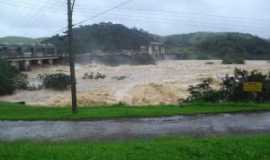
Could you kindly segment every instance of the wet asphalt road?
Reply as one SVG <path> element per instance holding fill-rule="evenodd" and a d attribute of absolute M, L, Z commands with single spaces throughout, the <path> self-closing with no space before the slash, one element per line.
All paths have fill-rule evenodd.
<path fill-rule="evenodd" d="M 4 141 L 23 140 L 73 140 L 88 139 L 92 140 L 101 139 L 112 139 L 117 138 L 117 139 L 137 137 L 150 137 L 174 135 L 207 135 L 255 133 L 270 133 L 270 112 L 266 112 L 262 113 L 238 114 L 201 115 L 195 116 L 179 116 L 163 118 L 145 118 L 141 119 L 119 120 L 96 121 L 88 122 L 66 122 L 62 121 L 58 122 L 53 122 L 37 121 L 33 122 L 19 121 L 15 122 L 5 121 L 0 121 L 0 140 Z"/>

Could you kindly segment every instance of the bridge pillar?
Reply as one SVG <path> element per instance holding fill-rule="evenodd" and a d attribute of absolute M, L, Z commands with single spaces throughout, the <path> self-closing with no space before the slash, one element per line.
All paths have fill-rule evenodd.
<path fill-rule="evenodd" d="M 50 65 L 53 65 L 54 64 L 54 60 L 53 59 L 49 59 L 48 61 Z"/>
<path fill-rule="evenodd" d="M 38 65 L 42 65 L 43 63 L 43 61 L 41 60 L 39 60 L 37 61 Z"/>
<path fill-rule="evenodd" d="M 164 55 L 166 54 L 166 50 L 165 47 L 161 47 L 161 54 Z"/>
<path fill-rule="evenodd" d="M 24 60 L 24 70 L 28 71 L 32 68 L 31 67 L 30 61 L 26 60 L 25 62 Z"/>
<path fill-rule="evenodd" d="M 153 49 L 151 45 L 148 47 L 148 54 L 152 55 L 153 53 Z"/>

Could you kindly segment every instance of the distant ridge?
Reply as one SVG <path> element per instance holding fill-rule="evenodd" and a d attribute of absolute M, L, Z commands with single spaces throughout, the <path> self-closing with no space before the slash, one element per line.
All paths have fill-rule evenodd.
<path fill-rule="evenodd" d="M 121 24 L 116 24 L 109 22 L 83 26 L 74 28 L 74 51 L 79 54 L 82 53 L 90 53 L 97 50 L 102 50 L 109 53 L 115 53 L 122 50 L 134 50 L 138 49 L 143 45 L 147 45 L 153 41 L 159 41 L 164 43 L 167 53 L 178 54 L 185 59 L 217 59 L 230 58 L 257 59 L 270 59 L 270 41 L 248 33 L 226 32 L 198 32 L 186 34 L 180 34 L 165 36 L 163 36 L 152 34 L 142 29 L 134 28 L 129 28 Z M 49 38 L 36 39 L 24 37 L 17 37 L 15 36 L 0 38 L 0 43 L 17 43 L 32 44 L 40 41 L 53 44 L 58 47 L 59 50 L 64 52 L 66 48 L 65 40 L 65 36 L 61 35 L 56 35 Z"/>
<path fill-rule="evenodd" d="M 185 58 L 192 59 L 209 59 L 229 57 L 232 58 L 237 57 L 241 57 L 247 59 L 270 59 L 270 42 L 265 39 L 261 38 L 257 36 L 245 33 L 229 32 L 217 32 L 219 33 L 211 32 L 195 32 L 197 33 L 184 34 L 165 36 L 164 40 L 168 50 L 168 52 L 175 53 L 183 54 Z"/>
<path fill-rule="evenodd" d="M 31 38 L 27 37 L 13 36 L 7 36 L 5 37 L 0 37 L 0 44 L 26 44 L 26 45 L 38 43 L 44 39 L 42 38 Z"/>

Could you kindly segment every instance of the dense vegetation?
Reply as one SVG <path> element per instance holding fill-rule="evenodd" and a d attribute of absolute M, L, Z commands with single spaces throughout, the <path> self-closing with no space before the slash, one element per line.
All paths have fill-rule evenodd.
<path fill-rule="evenodd" d="M 71 84 L 71 80 L 70 76 L 62 73 L 57 73 L 55 74 L 48 74 L 44 75 L 43 79 L 42 77 L 43 82 L 43 86 L 48 89 L 61 90 L 63 90 L 68 89 Z"/>
<path fill-rule="evenodd" d="M 270 43 L 266 40 L 249 34 L 237 33 L 215 33 L 199 32 L 197 33 L 186 34 L 180 35 L 174 35 L 165 37 L 165 43 L 168 49 L 168 52 L 173 53 L 182 53 L 184 58 L 211 59 L 212 58 L 226 59 L 230 58 L 231 59 L 239 58 L 246 59 L 261 59 L 270 58 Z"/>
<path fill-rule="evenodd" d="M 180 137 L 162 138 L 120 141 L 114 140 L 99 141 L 91 142 L 86 140 L 74 142 L 6 142 L 0 143 L 0 157 L 4 160 L 38 160 L 36 159 L 64 160 L 68 159 L 77 160 L 84 160 L 88 159 L 99 160 L 175 160 L 270 160 L 270 135 L 254 135 L 252 136 L 237 136 L 215 137 L 196 138 L 188 137 Z"/>
<path fill-rule="evenodd" d="M 7 36 L 9 37 L 4 37 L 0 38 L 0 44 L 33 44 L 37 43 L 41 40 L 43 39 L 37 39 L 25 37 L 11 36 Z"/>
<path fill-rule="evenodd" d="M 15 79 L 17 73 L 16 73 L 15 69 L 8 65 L 9 64 L 3 61 L 0 61 L 0 95 L 11 94 L 13 93 L 16 88 L 15 87 L 15 83 L 14 79 Z"/>
<path fill-rule="evenodd" d="M 27 83 L 25 75 L 22 74 L 17 70 L 13 67 L 11 66 L 6 62 L 2 60 L 0 60 L 0 96 L 2 95 L 11 94 L 17 89 L 24 89 L 27 87 Z"/>
<path fill-rule="evenodd" d="M 179 55 L 178 57 L 189 59 L 222 59 L 230 63 L 230 59 L 237 59 L 241 60 L 248 59 L 270 59 L 270 41 L 250 34 L 238 33 L 222 33 L 199 32 L 195 33 L 166 36 L 153 35 L 141 29 L 133 28 L 129 28 L 120 24 L 115 24 L 108 22 L 109 23 L 104 23 L 82 26 L 74 28 L 74 50 L 78 53 L 86 53 L 95 50 L 101 50 L 110 52 L 112 54 L 121 50 L 130 50 L 139 49 L 141 45 L 147 45 L 152 41 L 159 41 L 164 42 L 168 53 Z M 56 45 L 60 52 L 64 52 L 66 47 L 66 36 L 60 35 L 56 35 L 46 39 L 42 41 L 47 43 L 48 42 Z M 35 39 L 20 37 L 7 37 L 0 39 L 0 43 L 31 43 L 36 42 L 41 39 Z M 237 61 L 232 63 L 238 63 Z"/>
<path fill-rule="evenodd" d="M 119 24 L 105 23 L 99 23 L 101 24 L 88 25 L 79 27 L 74 29 L 74 48 L 78 53 L 82 53 L 89 52 L 93 50 L 114 51 L 134 49 L 139 49 L 141 45 L 146 45 L 155 38 L 154 36 L 140 29 L 132 28 L 133 29 L 128 28 L 123 25 Z M 64 44 L 65 40 L 65 37 L 57 35 L 45 41 L 45 42 L 49 42 L 55 44 L 63 49 Z"/>
<path fill-rule="evenodd" d="M 227 56 L 223 58 L 222 59 L 222 64 L 245 64 L 245 58 L 243 57 L 233 57 Z"/>
<path fill-rule="evenodd" d="M 228 102 L 237 101 L 248 101 L 261 102 L 270 101 L 270 73 L 268 74 L 264 74 L 257 71 L 256 70 L 249 72 L 245 70 L 235 69 L 234 75 L 232 76 L 227 75 L 222 81 L 221 88 L 217 90 L 212 87 L 213 80 L 209 79 L 203 80 L 203 82 L 197 85 L 193 86 L 192 85 L 189 89 L 191 95 L 188 99 L 188 101 L 208 101 L 213 102 L 230 101 Z M 247 82 L 258 82 L 262 83 L 262 92 L 256 93 L 252 93 L 244 91 L 244 83 L 246 83 Z"/>
<path fill-rule="evenodd" d="M 131 29 L 119 24 L 105 23 L 91 25 L 75 28 L 74 34 L 75 36 L 75 47 L 78 52 L 88 52 L 92 50 L 97 50 L 114 51 L 126 49 L 137 49 L 142 45 L 146 45 L 151 41 L 160 41 L 165 43 L 168 53 L 179 54 L 184 58 L 191 59 L 223 59 L 228 61 L 228 59 L 261 59 L 270 58 L 270 42 L 264 39 L 249 34 L 237 33 L 212 33 L 202 32 L 187 34 L 175 35 L 162 37 L 157 35 L 150 34 L 142 30 L 134 28 Z M 63 48 L 63 44 L 65 38 L 57 35 L 47 40 Z"/>

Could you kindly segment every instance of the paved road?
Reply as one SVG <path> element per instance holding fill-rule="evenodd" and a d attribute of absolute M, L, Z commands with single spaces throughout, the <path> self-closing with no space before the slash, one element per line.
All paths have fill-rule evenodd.
<path fill-rule="evenodd" d="M 16 122 L 4 121 L 0 122 L 0 140 L 8 140 L 6 141 L 31 139 L 34 140 L 65 140 L 88 139 L 106 139 L 119 138 L 142 137 L 148 137 L 172 135 L 203 135 L 241 133 L 270 133 L 270 112 L 263 113 L 241 114 L 200 115 L 196 116 L 179 116 L 163 118 L 149 118 L 125 120 L 110 120 L 104 121 L 82 122 L 47 122 L 43 121 L 29 122 L 22 121 Z"/>

